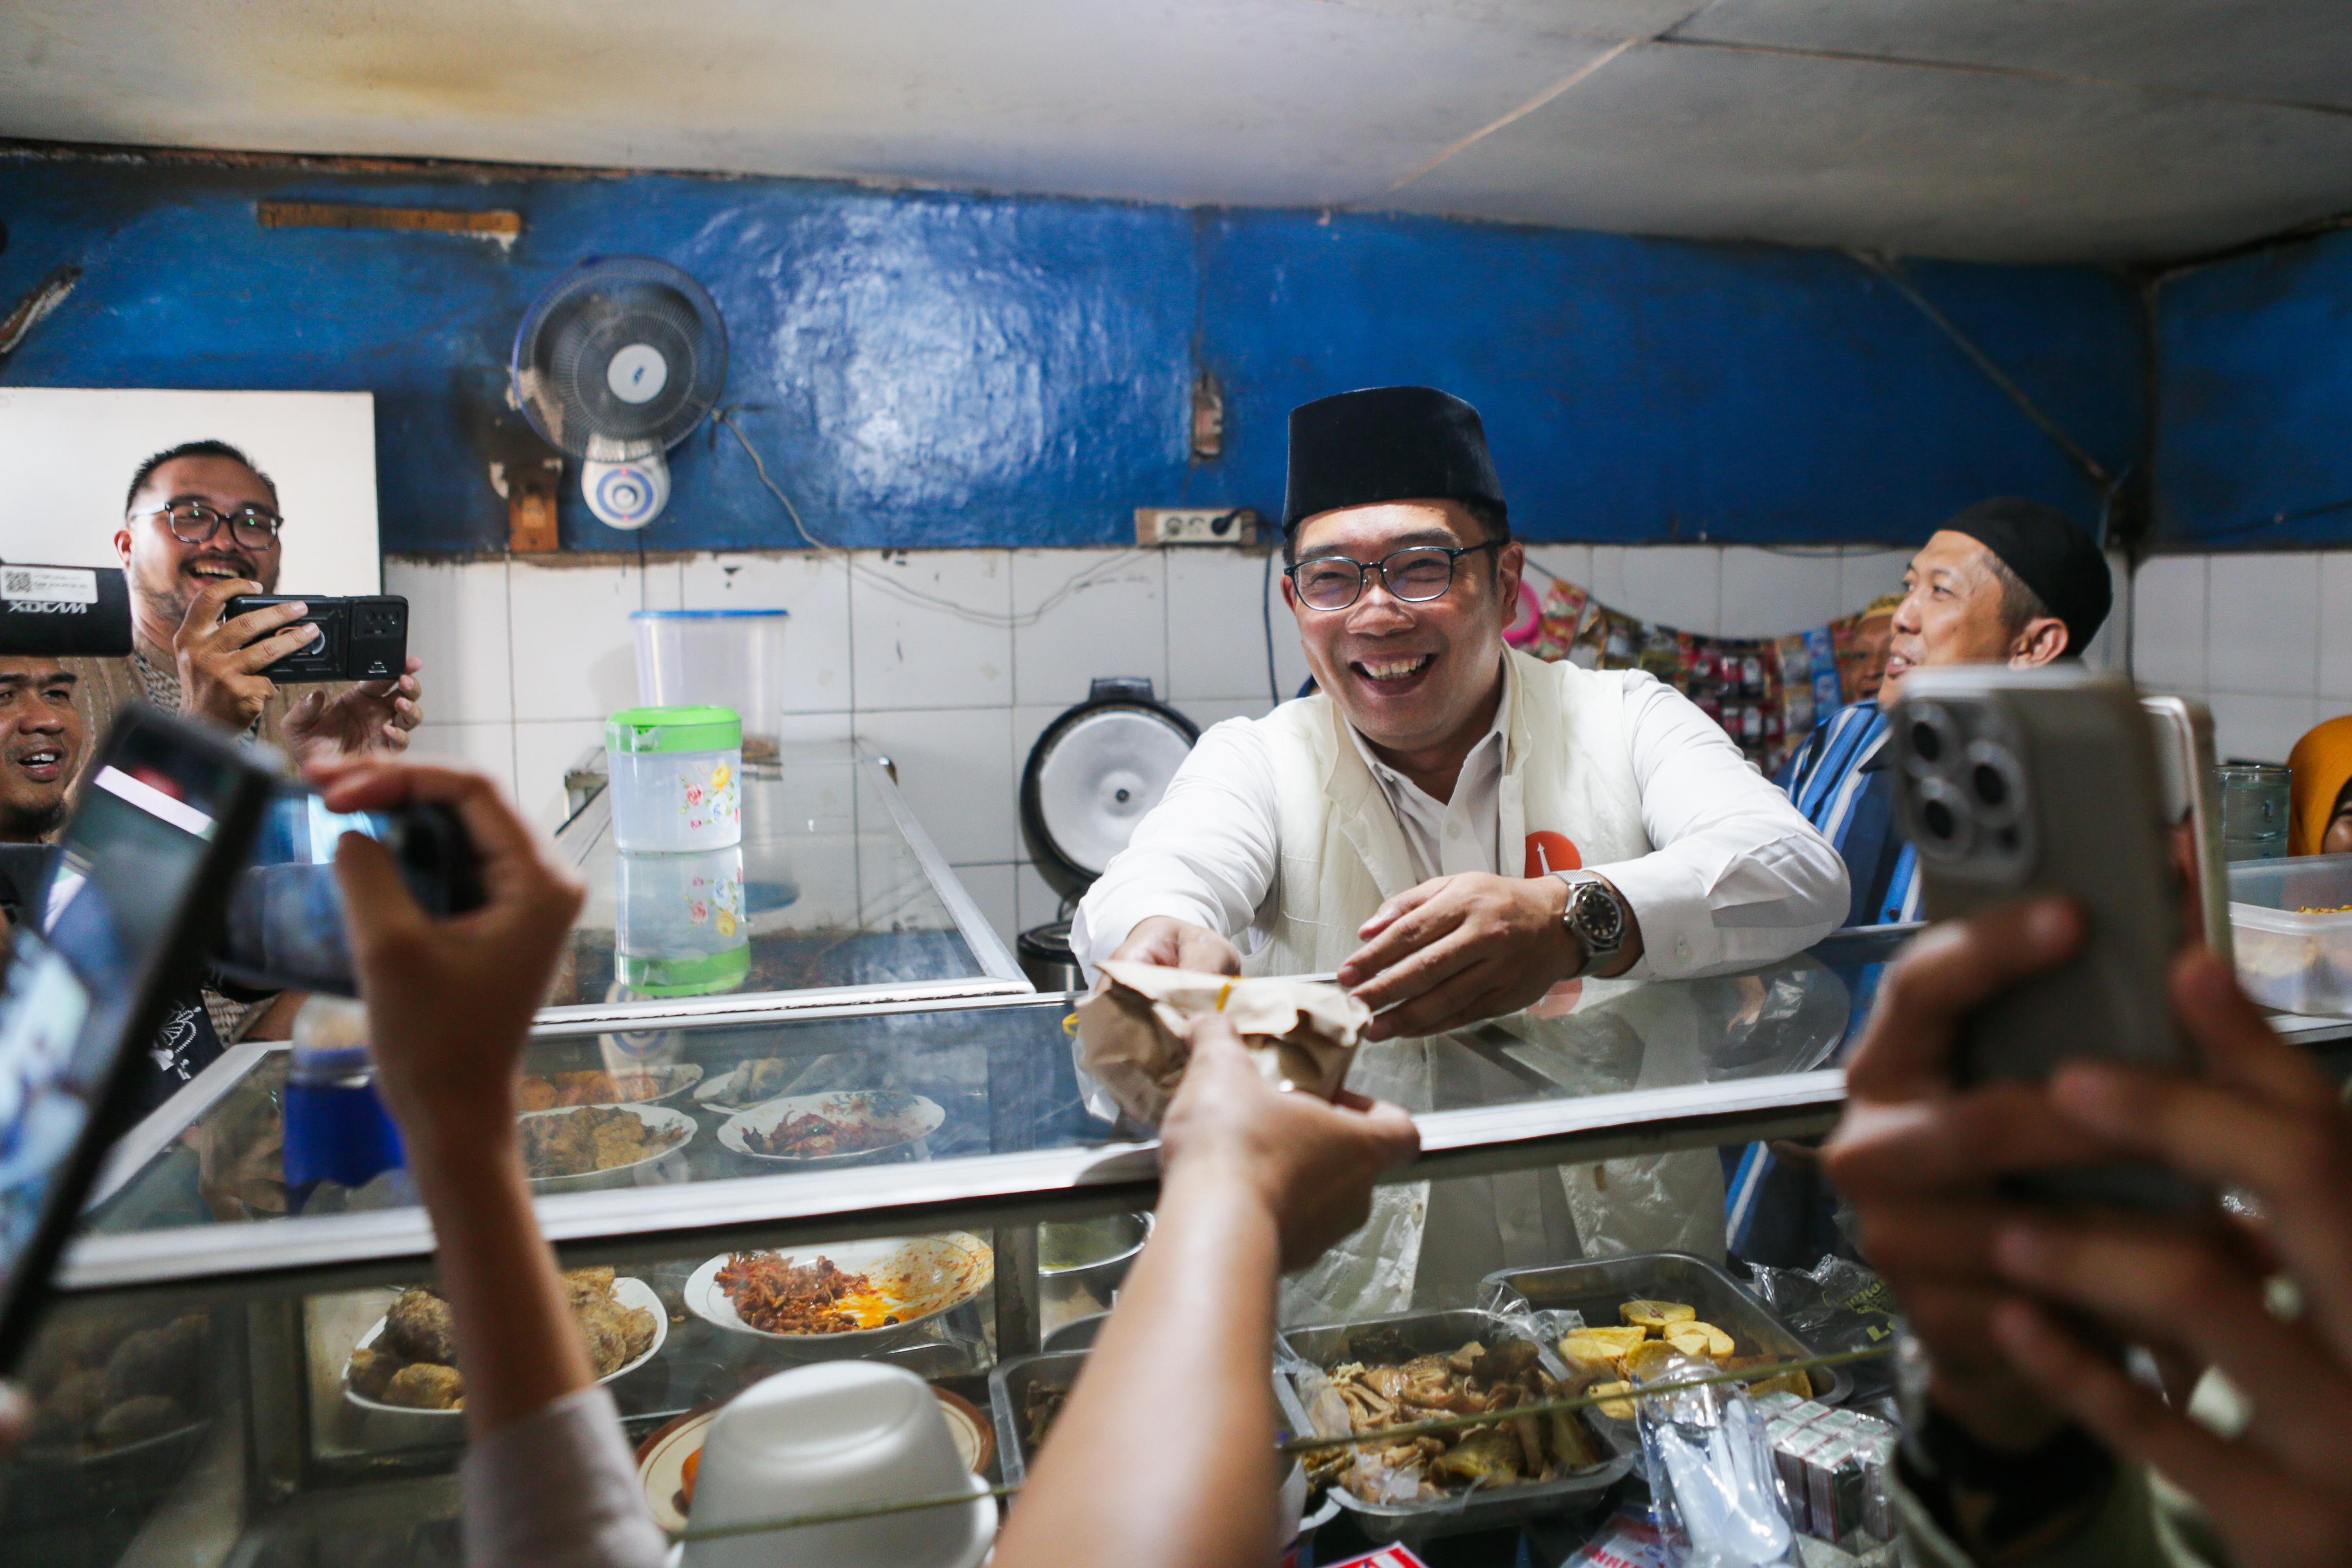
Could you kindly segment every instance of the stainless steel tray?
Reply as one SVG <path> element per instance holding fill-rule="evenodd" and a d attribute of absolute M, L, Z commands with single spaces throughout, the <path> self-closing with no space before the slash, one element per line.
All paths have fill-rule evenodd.
<path fill-rule="evenodd" d="M 1619 1256 L 1528 1270 L 1497 1271 L 1481 1282 L 1486 1299 L 1509 1304 L 1516 1300 L 1533 1311 L 1576 1310 L 1592 1327 L 1620 1323 L 1619 1306 L 1628 1299 L 1643 1298 L 1689 1303 L 1704 1320 L 1731 1333 L 1740 1354 L 1801 1360 L 1818 1354 L 1718 1266 L 1696 1256 L 1672 1251 Z M 1852 1394 L 1854 1380 L 1843 1365 L 1810 1371 L 1815 1398 L 1826 1404 L 1840 1404 Z M 1631 1431 L 1632 1423 L 1607 1423 Z"/>
<path fill-rule="evenodd" d="M 1073 1386 L 1089 1354 L 1087 1348 L 1038 1354 L 1004 1361 L 992 1369 L 988 1381 L 992 1419 L 996 1430 L 998 1459 L 1005 1486 L 1015 1487 L 1024 1484 L 1030 1456 L 1021 1417 L 1032 1388 L 1067 1390 Z"/>
<path fill-rule="evenodd" d="M 1600 1422 L 1586 1425 L 1612 1458 L 1589 1471 L 1556 1480 L 1468 1493 L 1445 1500 L 1393 1504 L 1372 1504 L 1337 1486 L 1329 1494 L 1357 1517 L 1359 1527 L 1374 1540 L 1415 1540 L 1517 1523 L 1545 1514 L 1592 1504 L 1633 1469 L 1636 1446 L 1622 1434 L 1607 1431 Z M 1378 1329 L 1394 1329 L 1415 1352 L 1450 1353 L 1473 1338 L 1489 1345 L 1500 1339 L 1531 1337 L 1506 1318 L 1477 1309 L 1459 1309 L 1397 1314 L 1352 1323 L 1285 1331 L 1281 1339 L 1298 1358 L 1326 1369 L 1351 1359 L 1349 1347 L 1353 1337 Z M 1297 1433 L 1318 1434 L 1291 1378 L 1276 1368 L 1276 1392 L 1286 1424 Z M 1569 1371 L 1550 1346 L 1537 1342 L 1542 1365 L 1554 1378 L 1566 1381 Z"/>

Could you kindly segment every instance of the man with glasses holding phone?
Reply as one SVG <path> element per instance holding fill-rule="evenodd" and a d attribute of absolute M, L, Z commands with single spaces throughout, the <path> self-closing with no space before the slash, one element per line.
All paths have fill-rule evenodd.
<path fill-rule="evenodd" d="M 1849 896 L 1839 856 L 1694 704 L 1645 674 L 1540 663 L 1503 643 L 1525 562 L 1476 410 L 1431 387 L 1391 387 L 1343 393 L 1299 407 L 1291 415 L 1284 590 L 1319 691 L 1260 718 L 1213 727 L 1080 906 L 1070 942 L 1089 969 L 1107 956 L 1227 973 L 1333 973 L 1378 1012 L 1370 1037 L 1397 1048 L 1360 1057 L 1358 1078 L 1391 1069 L 1407 1079 L 1350 1083 L 1419 1110 L 1444 1098 L 1448 1060 L 1416 1042 L 1489 1019 L 1545 1021 L 1595 1004 L 1605 978 L 1688 977 L 1769 962 L 1795 953 L 1839 925 Z M 1395 1188 L 1366 1235 L 1327 1263 L 1318 1304 L 1352 1311 L 1424 1303 L 1481 1261 L 1517 1263 L 1511 1237 L 1558 1236 L 1560 1193 L 1523 1194 L 1519 1214 L 1444 1213 L 1444 1191 L 1399 1209 Z M 1606 1173 L 1580 1167 L 1564 1192 L 1577 1233 L 1550 1255 L 1669 1247 L 1721 1254 L 1721 1176 L 1706 1154 L 1611 1162 Z M 1415 1267 L 1426 1208 L 1426 1235 L 1474 1242 L 1446 1268 Z"/>
<path fill-rule="evenodd" d="M 280 562 L 282 517 L 275 486 L 243 452 L 223 441 L 185 443 L 148 458 L 133 475 L 115 546 L 128 578 L 134 632 L 133 654 L 84 672 L 96 734 L 128 700 L 139 699 L 279 745 L 299 761 L 335 753 L 403 750 L 422 716 L 416 658 L 398 680 L 324 686 L 292 699 L 263 672 L 274 662 L 306 647 L 318 632 L 296 620 L 305 612 L 299 603 L 266 607 L 229 619 L 223 612 L 236 595 L 275 592 Z"/>

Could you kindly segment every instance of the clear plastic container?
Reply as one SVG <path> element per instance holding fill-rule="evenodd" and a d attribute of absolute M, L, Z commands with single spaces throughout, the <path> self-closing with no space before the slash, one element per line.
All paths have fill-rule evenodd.
<path fill-rule="evenodd" d="M 2238 977 L 2249 995 L 2261 1004 L 2295 1014 L 2352 1016 L 2352 853 L 2240 862 L 2227 868 Z"/>
<path fill-rule="evenodd" d="M 742 984 L 750 973 L 750 932 L 744 906 L 743 858 L 740 845 L 692 853 L 621 854 L 616 856 L 615 977 L 636 994 L 652 997 L 694 996 L 730 990 Z"/>
<path fill-rule="evenodd" d="M 704 852 L 741 842 L 741 724 L 733 710 L 712 706 L 628 708 L 610 717 L 606 728 L 614 842 L 625 853 Z"/>
<path fill-rule="evenodd" d="M 788 612 L 781 609 L 645 610 L 632 613 L 640 703 L 654 706 L 714 706 L 730 708 L 741 720 L 743 755 L 758 762 L 775 758 L 782 705 L 783 647 Z"/>

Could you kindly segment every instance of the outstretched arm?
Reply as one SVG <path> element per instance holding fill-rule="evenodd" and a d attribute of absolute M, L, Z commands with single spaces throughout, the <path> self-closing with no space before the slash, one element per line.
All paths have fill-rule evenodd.
<path fill-rule="evenodd" d="M 1051 1568 L 1097 1563 L 1131 1568 L 1260 1568 L 1277 1555 L 1276 1416 L 1270 1381 L 1276 1294 L 1280 1272 L 1303 1266 L 1365 1219 L 1374 1176 L 1416 1152 L 1419 1136 L 1402 1110 L 1351 1098 L 1340 1106 L 1276 1090 L 1261 1076 L 1225 1019 L 1211 1014 L 1193 1025 L 1192 1061 L 1163 1129 L 1164 1179 L 1155 1236 L 1138 1261 L 998 1544 L 998 1568 Z"/>

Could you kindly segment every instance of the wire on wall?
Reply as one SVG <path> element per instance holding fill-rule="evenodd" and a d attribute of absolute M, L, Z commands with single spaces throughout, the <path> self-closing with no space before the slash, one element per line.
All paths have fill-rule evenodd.
<path fill-rule="evenodd" d="M 778 500 L 800 538 L 814 551 L 840 558 L 851 575 L 880 592 L 906 603 L 943 612 L 968 622 L 992 628 L 1019 628 L 1033 625 L 1076 592 L 1117 579 L 1129 565 L 1148 552 L 1132 547 L 1094 563 L 1070 577 L 1030 611 L 1007 613 L 977 609 L 945 597 L 926 592 L 860 561 L 850 549 L 817 538 L 808 529 L 790 496 L 773 480 L 760 453 L 741 430 L 733 410 L 719 408 L 711 411 L 712 421 L 727 429 L 751 459 L 761 485 Z"/>

